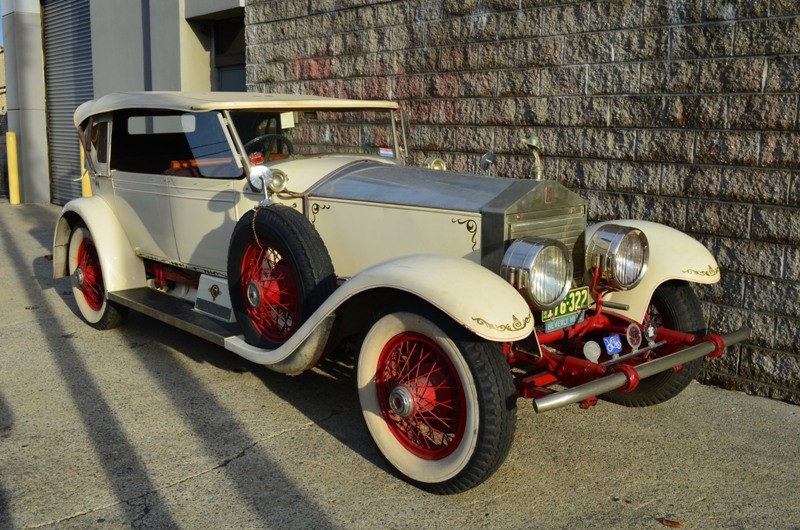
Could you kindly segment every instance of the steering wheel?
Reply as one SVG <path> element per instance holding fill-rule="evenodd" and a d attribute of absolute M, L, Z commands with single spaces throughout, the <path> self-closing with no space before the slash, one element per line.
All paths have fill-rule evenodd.
<path fill-rule="evenodd" d="M 244 145 L 245 150 L 249 155 L 253 152 L 261 153 L 268 160 L 273 147 L 277 147 L 277 153 L 289 156 L 293 154 L 294 148 L 290 140 L 285 136 L 281 134 L 262 134 L 250 140 Z M 260 144 L 260 150 L 250 151 Z"/>

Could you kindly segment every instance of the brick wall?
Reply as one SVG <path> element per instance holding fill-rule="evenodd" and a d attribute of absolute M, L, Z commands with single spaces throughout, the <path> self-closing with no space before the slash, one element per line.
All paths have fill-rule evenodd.
<path fill-rule="evenodd" d="M 526 133 L 536 132 L 546 144 L 545 174 L 576 190 L 590 202 L 590 221 L 630 217 L 662 222 L 693 235 L 716 254 L 724 273 L 720 285 L 697 288 L 712 329 L 727 331 L 746 323 L 754 328 L 755 339 L 708 366 L 702 379 L 765 396 L 800 404 L 800 135 L 797 130 L 800 87 L 800 3 L 796 0 L 620 0 L 565 2 L 542 0 L 407 0 L 372 2 L 353 0 L 252 0 L 246 5 L 247 79 L 249 90 L 399 100 L 412 119 L 411 145 L 416 162 L 433 153 L 443 156 L 453 169 L 473 171 L 482 152 L 497 151 L 500 175 L 525 178 L 531 174 L 531 161 L 519 139 Z"/>

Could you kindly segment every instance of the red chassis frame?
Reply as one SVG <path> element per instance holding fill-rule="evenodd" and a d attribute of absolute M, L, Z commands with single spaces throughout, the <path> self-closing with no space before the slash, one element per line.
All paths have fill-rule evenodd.
<path fill-rule="evenodd" d="M 540 331 L 536 333 L 538 353 L 527 351 L 518 343 L 504 343 L 504 352 L 513 369 L 517 396 L 529 399 L 534 399 L 557 392 L 549 387 L 555 384 L 560 384 L 570 388 L 616 373 L 622 373 L 625 377 L 625 383 L 620 390 L 631 391 L 639 385 L 639 374 L 634 367 L 651 360 L 654 352 L 660 357 L 674 353 L 686 347 L 709 341 L 713 343 L 715 349 L 706 356 L 714 359 L 724 353 L 725 343 L 721 335 L 711 334 L 701 337 L 662 327 L 658 328 L 656 338 L 650 346 L 635 350 L 627 345 L 616 360 L 604 355 L 605 360 L 593 362 L 583 357 L 581 353 L 586 342 L 593 339 L 602 342 L 602 337 L 614 334 L 625 335 L 629 324 L 640 324 L 616 314 L 604 312 L 602 293 L 597 288 L 599 272 L 597 268 L 589 289 L 596 301 L 594 308 L 587 310 L 583 321 L 569 327 L 550 332 Z M 591 397 L 580 402 L 580 408 L 588 408 L 597 403 L 597 397 Z M 672 369 L 677 371 L 683 368 L 681 364 Z"/>

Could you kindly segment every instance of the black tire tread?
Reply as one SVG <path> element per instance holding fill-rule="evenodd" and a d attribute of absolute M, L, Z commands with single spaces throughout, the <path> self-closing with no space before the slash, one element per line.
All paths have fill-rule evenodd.
<path fill-rule="evenodd" d="M 273 348 L 279 346 L 263 339 L 249 324 L 249 319 L 244 310 L 244 302 L 239 283 L 241 274 L 240 268 L 242 253 L 253 240 L 253 225 L 261 238 L 269 234 L 284 255 L 288 256 L 299 283 L 303 286 L 304 294 L 300 317 L 300 325 L 325 301 L 336 288 L 336 279 L 331 259 L 321 237 L 308 219 L 299 212 L 286 206 L 273 205 L 268 207 L 249 211 L 238 222 L 232 235 L 228 255 L 228 274 L 231 297 L 236 317 L 250 343 L 260 347 Z"/>
<path fill-rule="evenodd" d="M 418 484 L 421 488 L 435 494 L 454 494 L 466 491 L 480 484 L 490 477 L 505 461 L 512 447 L 516 425 L 516 400 L 514 387 L 510 372 L 510 368 L 497 343 L 473 341 L 468 342 L 456 341 L 471 370 L 477 386 L 478 400 L 481 405 L 481 423 L 484 427 L 479 430 L 477 443 L 472 460 L 464 470 L 455 477 L 443 483 L 437 484 Z"/>
<path fill-rule="evenodd" d="M 106 300 L 106 309 L 102 318 L 96 323 L 89 323 L 93 328 L 100 330 L 108 330 L 116 328 L 122 325 L 126 320 L 129 313 L 129 308 L 110 301 Z"/>
<path fill-rule="evenodd" d="M 475 450 L 468 465 L 455 477 L 440 483 L 418 482 L 395 470 L 399 477 L 421 489 L 436 494 L 454 494 L 466 491 L 485 481 L 503 464 L 512 446 L 516 424 L 516 395 L 510 367 L 501 350 L 499 344 L 483 340 L 468 331 L 437 310 L 421 302 L 409 300 L 404 302 L 392 304 L 374 316 L 367 329 L 385 315 L 396 312 L 414 312 L 430 320 L 452 338 L 465 360 L 475 381 L 479 408 L 480 426 Z M 383 458 L 391 467 L 391 462 Z"/>
<path fill-rule="evenodd" d="M 662 403 L 676 396 L 687 387 L 696 376 L 703 364 L 704 357 L 685 364 L 679 372 L 667 371 L 642 380 L 636 388 L 629 392 L 616 390 L 603 395 L 604 400 L 628 407 L 645 407 Z M 664 325 L 673 329 L 701 336 L 706 334 L 706 326 L 700 303 L 690 285 L 684 282 L 668 282 L 657 288 L 651 301 L 658 309 Z"/>

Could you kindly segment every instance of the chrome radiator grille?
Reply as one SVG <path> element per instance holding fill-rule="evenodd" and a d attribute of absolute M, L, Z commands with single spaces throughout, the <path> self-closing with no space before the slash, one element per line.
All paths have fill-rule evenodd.
<path fill-rule="evenodd" d="M 586 215 L 585 206 L 573 206 L 564 208 L 545 209 L 534 211 L 511 214 L 506 216 L 506 241 L 509 242 L 524 237 L 546 238 L 559 240 L 572 250 L 575 280 L 580 283 L 583 277 L 585 255 L 584 244 L 584 232 L 586 225 Z"/>

